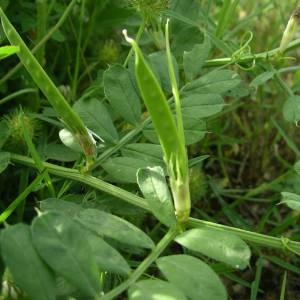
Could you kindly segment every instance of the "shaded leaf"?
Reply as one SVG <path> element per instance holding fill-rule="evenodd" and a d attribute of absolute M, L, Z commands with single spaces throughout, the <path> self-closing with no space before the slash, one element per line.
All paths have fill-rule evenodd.
<path fill-rule="evenodd" d="M 73 151 L 69 148 L 61 144 L 56 144 L 52 143 L 45 146 L 44 152 L 45 158 L 46 160 L 50 159 L 55 160 L 62 162 L 69 162 L 77 160 L 79 158 L 79 154 L 77 152 Z"/>
<path fill-rule="evenodd" d="M 216 273 L 206 264 L 199 259 L 188 255 L 172 255 L 159 258 L 157 262 L 158 267 L 166 278 L 170 282 L 182 291 L 189 300 L 226 300 L 227 298 L 225 288 Z"/>
<path fill-rule="evenodd" d="M 91 247 L 94 256 L 100 269 L 100 270 L 115 273 L 122 275 L 128 275 L 131 271 L 129 266 L 125 259 L 121 255 L 119 252 L 107 243 L 100 237 L 91 232 L 86 235 L 86 239 L 89 243 Z"/>
<path fill-rule="evenodd" d="M 137 175 L 137 180 L 140 188 L 152 211 L 154 215 L 158 220 L 164 224 L 169 227 L 175 227 L 177 223 L 174 212 L 174 208 L 172 198 L 165 177 L 163 169 L 160 167 L 155 167 L 149 168 L 144 169 L 139 169 Z"/>
<path fill-rule="evenodd" d="M 98 275 L 97 263 L 90 246 L 86 241 L 86 231 L 78 223 L 74 221 L 65 214 L 56 212 L 48 212 L 41 215 L 34 220 L 32 224 L 32 234 L 33 242 L 39 254 L 47 263 L 47 264 L 59 274 L 63 276 L 72 284 L 87 296 L 93 296 L 97 295 L 100 289 Z"/>
<path fill-rule="evenodd" d="M 174 285 L 170 283 L 157 279 L 150 279 L 146 280 L 142 280 L 134 284 L 129 288 L 128 292 L 129 300 L 160 300 L 158 299 L 165 300 L 187 300 L 183 293 Z"/>
<path fill-rule="evenodd" d="M 86 126 L 91 130 L 101 137 L 104 141 L 112 143 L 116 143 L 119 139 L 117 131 L 112 121 L 111 117 L 106 108 L 99 100 L 95 98 L 85 99 L 77 101 L 73 107 L 82 119 Z"/>
<path fill-rule="evenodd" d="M 200 119 L 208 117 L 212 115 L 216 114 L 221 111 L 224 105 L 224 101 L 222 97 L 218 94 L 190 94 L 187 96 L 182 98 L 182 112 L 183 118 L 188 117 L 192 117 L 196 119 Z"/>
<path fill-rule="evenodd" d="M 240 84 L 241 80 L 239 76 L 235 72 L 228 70 L 214 70 L 195 80 L 189 83 L 184 87 L 183 92 L 185 94 L 191 93 L 194 94 L 200 93 L 205 94 L 211 93 L 220 94 L 227 92 L 235 87 Z"/>
<path fill-rule="evenodd" d="M 47 198 L 49 199 L 42 200 L 40 203 L 40 210 L 44 212 L 49 211 L 55 211 L 64 213 L 70 216 L 74 216 L 80 211 L 84 209 L 81 205 L 74 203 L 70 201 L 65 201 L 60 199 L 52 198 Z"/>
<path fill-rule="evenodd" d="M 300 174 L 300 161 L 299 161 L 294 165 L 294 169 L 299 176 Z"/>
<path fill-rule="evenodd" d="M 300 119 L 300 96 L 296 95 L 288 98 L 285 102 L 283 106 L 283 115 L 286 121 L 291 122 L 298 122 Z"/>
<path fill-rule="evenodd" d="M 279 203 L 283 203 L 285 204 L 290 208 L 292 209 L 300 212 L 300 195 L 293 193 L 287 192 L 283 192 L 281 193 L 282 197 L 282 201 Z"/>
<path fill-rule="evenodd" d="M 202 140 L 207 132 L 206 126 L 206 122 L 202 120 L 196 119 L 196 118 L 184 116 L 183 122 L 184 124 L 184 129 L 185 141 L 186 145 L 190 145 L 200 141 L 201 140 Z"/>
<path fill-rule="evenodd" d="M 163 160 L 163 154 L 161 146 L 156 144 L 144 143 L 135 143 L 133 144 L 128 144 L 121 149 L 122 155 L 126 157 L 131 157 L 147 161 L 147 162 L 154 163 L 158 165 L 162 165 L 164 163 Z"/>
<path fill-rule="evenodd" d="M 204 137 L 207 132 L 206 127 L 206 122 L 202 120 L 197 119 L 197 118 L 185 115 L 183 115 L 183 119 L 184 131 L 186 145 L 190 145 L 195 143 L 199 141 Z M 152 124 L 149 124 L 143 131 L 144 136 L 151 142 L 154 143 L 159 143 L 157 136 Z"/>
<path fill-rule="evenodd" d="M 204 43 L 194 45 L 194 46 L 191 51 L 184 51 L 183 56 L 183 65 L 185 74 L 187 79 L 190 81 L 192 80 L 199 75 L 202 68 L 209 55 L 210 51 L 210 43 L 208 38 L 204 38 Z"/>
<path fill-rule="evenodd" d="M 114 65 L 104 72 L 104 88 L 105 94 L 109 100 L 114 110 L 120 114 L 126 121 L 132 124 L 138 124 L 140 121 L 141 109 L 141 105 L 139 97 L 135 89 L 130 77 L 129 71 L 120 65 Z"/>
<path fill-rule="evenodd" d="M 16 225 L 10 226 L 2 231 L 1 238 L 1 247 L 3 260 L 10 271 L 17 285 L 27 293 L 31 300 L 56 300 L 56 289 L 54 277 L 44 262 L 43 262 L 33 246 L 29 226 L 24 224 L 18 224 Z"/>
<path fill-rule="evenodd" d="M 198 252 L 216 260 L 223 262 L 236 268 L 242 269 L 246 268 L 249 264 L 250 257 L 251 253 L 249 248 L 247 244 L 241 239 L 237 236 L 233 234 L 219 231 L 214 229 L 206 228 L 197 228 L 186 231 L 175 238 L 175 241 L 185 247 L 193 251 Z"/>
<path fill-rule="evenodd" d="M 1 173 L 7 168 L 10 163 L 10 153 L 8 152 L 0 152 L 0 173 Z"/>
<path fill-rule="evenodd" d="M 166 56 L 165 52 L 160 51 L 162 52 L 158 52 L 152 53 L 148 56 L 149 62 L 152 68 L 152 69 L 160 83 L 162 88 L 166 93 L 166 94 L 170 94 L 172 91 L 172 89 L 170 81 L 168 68 L 166 62 Z M 179 77 L 177 61 L 174 57 L 172 57 L 173 61 L 172 60 L 175 72 L 175 76 L 177 80 L 177 82 L 179 81 Z"/>
<path fill-rule="evenodd" d="M 93 232 L 103 237 L 107 237 L 109 238 L 125 244 L 148 249 L 154 247 L 154 243 L 145 233 L 135 226 L 125 220 L 118 217 L 102 211 L 95 209 L 86 209 L 80 212 L 79 212 L 76 218 L 80 223 Z"/>
<path fill-rule="evenodd" d="M 276 70 L 272 71 L 267 71 L 259 75 L 252 80 L 249 86 L 255 88 L 256 88 L 261 85 L 265 83 L 275 75 L 276 71 Z"/>
<path fill-rule="evenodd" d="M 186 25 L 188 26 L 184 26 L 181 24 L 178 28 L 175 35 L 174 36 L 173 41 L 172 39 L 171 52 L 176 56 L 180 56 L 181 58 L 184 52 L 185 51 L 191 51 L 194 45 L 197 44 L 201 44 L 203 41 L 203 36 L 197 27 Z M 199 4 L 196 5 L 199 7 Z M 186 16 L 186 14 L 183 15 Z"/>
<path fill-rule="evenodd" d="M 145 168 L 149 166 L 153 166 L 157 165 L 157 163 L 135 158 L 129 157 L 115 157 L 107 160 L 103 163 L 101 165 L 106 172 L 110 175 L 116 180 L 120 182 L 136 183 L 136 174 L 138 170 L 138 169 Z M 165 162 L 161 161 L 161 165 L 163 166 Z"/>

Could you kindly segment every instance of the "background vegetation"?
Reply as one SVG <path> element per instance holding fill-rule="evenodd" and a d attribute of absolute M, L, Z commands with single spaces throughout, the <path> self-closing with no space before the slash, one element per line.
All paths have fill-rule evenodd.
<path fill-rule="evenodd" d="M 196 254 L 206 261 L 221 278 L 230 299 L 299 299 L 299 245 L 291 249 L 288 240 L 299 241 L 299 201 L 295 194 L 300 194 L 300 180 L 293 166 L 300 158 L 298 121 L 300 117 L 298 99 L 300 77 L 299 66 L 299 28 L 295 32 L 294 41 L 282 56 L 276 52 L 288 21 L 298 2 L 273 0 L 253 1 L 234 0 L 214 1 L 189 0 L 185 1 L 58 1 L 0 0 L 1 7 L 28 47 L 70 105 L 79 115 L 87 127 L 101 137 L 95 161 L 88 166 L 91 170 L 86 174 L 86 158 L 79 152 L 63 146 L 59 138 L 59 131 L 69 123 L 40 90 L 33 75 L 23 67 L 17 55 L 1 60 L 0 75 L 0 145 L 2 149 L 0 164 L 0 201 L 1 211 L 0 220 L 4 227 L 18 223 L 32 224 L 38 231 L 36 210 L 51 210 L 51 205 L 55 205 L 55 211 L 71 210 L 49 200 L 58 199 L 87 208 L 96 208 L 122 217 L 144 231 L 157 244 L 168 230 L 151 214 L 134 204 L 142 205 L 134 195 L 141 196 L 136 180 L 136 171 L 149 165 L 164 165 L 160 147 L 142 148 L 145 143 L 158 143 L 148 119 L 149 115 L 139 100 L 140 95 L 134 78 L 132 50 L 122 34 L 122 29 L 127 28 L 129 36 L 135 37 L 157 76 L 168 99 L 172 99 L 172 90 L 167 73 L 167 64 L 162 53 L 165 49 L 164 26 L 166 18 L 170 18 L 171 38 L 171 51 L 177 63 L 179 87 L 183 95 L 193 88 L 192 81 L 203 77 L 202 91 L 220 93 L 225 101 L 222 111 L 215 107 L 190 127 L 186 123 L 192 207 L 191 217 L 278 238 L 270 248 L 272 241 L 259 243 L 248 238 L 252 254 L 249 267 L 242 271 Z M 2 299 L 26 298 L 5 267 L 9 263 L 5 256 L 1 269 L 4 285 Z M 141 250 L 133 251 L 134 245 L 124 246 L 113 240 L 112 245 L 120 251 L 132 269 L 140 265 L 146 254 Z M 112 291 L 124 280 L 119 269 L 117 275 L 107 272 L 100 278 L 104 292 Z M 71 296 L 80 299 L 87 299 L 68 286 L 60 289 L 61 300 Z M 177 244 L 164 248 L 164 254 L 194 253 Z M 90 175 L 128 191 L 128 201 L 122 201 L 127 194 L 91 180 Z M 130 79 L 121 100 L 119 87 L 115 88 L 117 78 Z M 158 268 L 152 264 L 142 278 L 160 277 Z M 293 209 L 280 203 L 281 198 L 295 201 Z M 2 45 L 10 44 L 1 28 L 0 40 Z M 231 73 L 212 73 L 213 69 L 217 72 L 228 69 Z M 144 241 L 144 248 L 151 248 L 151 242 Z M 128 299 L 124 293 L 114 299 Z M 201 108 L 190 114 L 201 115 Z M 21 276 L 26 277 L 26 269 Z"/>

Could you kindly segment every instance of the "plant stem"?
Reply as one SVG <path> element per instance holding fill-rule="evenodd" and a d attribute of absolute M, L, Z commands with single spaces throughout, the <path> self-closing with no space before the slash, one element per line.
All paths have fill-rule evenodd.
<path fill-rule="evenodd" d="M 223 231 L 230 232 L 237 235 L 244 240 L 250 242 L 254 243 L 260 246 L 273 248 L 277 249 L 284 250 L 290 249 L 291 251 L 300 252 L 300 242 L 288 240 L 288 243 L 281 238 L 274 237 L 245 230 L 228 226 L 215 223 L 197 219 L 191 218 L 188 223 L 190 227 L 205 227 L 217 229 Z"/>
<path fill-rule="evenodd" d="M 49 173 L 63 178 L 67 178 L 87 185 L 121 199 L 141 208 L 146 210 L 150 210 L 149 206 L 148 206 L 146 201 L 142 198 L 136 195 L 104 181 L 90 175 L 84 174 L 77 170 L 63 167 L 48 163 L 43 162 L 43 165 Z M 37 168 L 36 164 L 35 164 L 33 159 L 20 155 L 11 153 L 11 160 L 17 163 L 28 166 L 32 167 Z"/>
<path fill-rule="evenodd" d="M 45 35 L 47 31 L 48 10 L 49 9 L 48 5 L 47 0 L 36 0 L 37 18 L 37 36 L 36 41 L 39 42 Z M 37 59 L 41 65 L 42 66 L 44 66 L 45 62 L 45 42 L 40 48 L 36 54 Z"/>
<path fill-rule="evenodd" d="M 134 283 L 145 271 L 159 256 L 173 240 L 176 236 L 178 233 L 178 229 L 176 228 L 174 229 L 170 229 L 146 258 L 131 275 L 129 278 L 114 289 L 110 291 L 102 297 L 99 299 L 104 300 L 108 300 L 113 299 L 124 291 Z"/>
<path fill-rule="evenodd" d="M 0 218 L 0 224 L 6 221 L 6 220 L 15 210 L 25 199 L 36 187 L 42 181 L 44 177 L 44 176 L 43 172 L 39 174 L 32 182 L 16 199 L 1 213 Z"/>
<path fill-rule="evenodd" d="M 79 30 L 77 42 L 76 55 L 75 63 L 74 74 L 72 82 L 72 89 L 71 96 L 72 94 L 72 99 L 74 102 L 76 98 L 77 88 L 78 79 L 80 63 L 81 59 L 81 55 L 83 55 L 82 51 L 81 50 L 82 39 L 83 31 L 84 13 L 85 9 L 85 0 L 82 0 L 81 7 L 79 25 Z"/>
<path fill-rule="evenodd" d="M 150 211 L 149 207 L 144 199 L 118 187 L 110 184 L 90 175 L 82 174 L 76 170 L 63 167 L 48 163 L 42 163 L 48 172 L 57 176 L 74 180 L 100 190 L 130 203 L 145 210 Z M 284 250 L 288 248 L 296 252 L 300 252 L 300 242 L 288 240 L 288 242 L 283 242 L 282 238 L 279 238 L 241 229 L 193 218 L 189 218 L 188 226 L 193 227 L 208 227 L 217 229 L 236 234 L 246 241 L 252 242 L 260 246 L 274 248 Z M 11 153 L 11 160 L 16 163 L 36 168 L 37 167 L 32 159 L 21 155 Z"/>
<path fill-rule="evenodd" d="M 260 53 L 250 55 L 246 55 L 242 57 L 237 60 L 232 59 L 231 57 L 215 59 L 207 60 L 205 64 L 204 63 L 204 67 L 212 67 L 228 65 L 237 63 L 240 64 L 252 62 L 255 59 L 256 62 L 261 60 L 266 61 L 267 61 L 272 58 L 275 58 L 278 54 L 279 48 L 276 48 L 269 51 L 265 51 Z M 289 44 L 285 51 L 286 52 L 290 51 L 291 50 L 300 46 L 300 39 L 295 40 Z"/>
<path fill-rule="evenodd" d="M 0 100 L 0 105 L 1 105 L 19 96 L 30 93 L 37 93 L 38 91 L 37 89 L 31 88 L 26 88 L 10 94 L 7 96 L 1 99 Z"/>

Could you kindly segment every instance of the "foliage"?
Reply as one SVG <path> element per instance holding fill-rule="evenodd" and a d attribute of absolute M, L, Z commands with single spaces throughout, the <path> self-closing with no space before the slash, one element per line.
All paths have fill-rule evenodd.
<path fill-rule="evenodd" d="M 20 1 L 0 0 L 0 14 L 2 25 L 0 56 L 1 61 L 0 78 L 1 107 L 0 134 L 1 222 L 3 226 L 0 232 L 2 288 L 1 299 L 128 299 L 132 300 L 147 299 L 225 299 L 237 297 L 241 299 L 259 299 L 263 293 L 282 299 L 295 299 L 297 290 L 292 284 L 300 271 L 298 267 L 300 250 L 298 217 L 300 209 L 298 129 L 299 114 L 299 67 L 288 55 L 297 56 L 300 40 L 295 38 L 300 10 L 295 10 L 296 3 L 265 0 L 258 5 L 255 1 L 164 1 L 124 1 L 58 0 Z M 282 30 L 277 36 L 273 29 L 275 25 Z"/>

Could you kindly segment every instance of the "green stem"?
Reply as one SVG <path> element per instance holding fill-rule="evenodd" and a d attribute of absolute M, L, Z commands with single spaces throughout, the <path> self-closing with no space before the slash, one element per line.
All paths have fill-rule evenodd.
<path fill-rule="evenodd" d="M 237 60 L 233 60 L 231 57 L 215 59 L 207 60 L 205 64 L 204 63 L 204 67 L 212 67 L 228 65 L 233 64 L 242 64 L 251 62 L 255 59 L 256 62 L 261 61 L 267 61 L 278 56 L 279 50 L 279 48 L 276 48 L 269 51 L 267 51 L 255 54 L 250 55 L 246 55 L 242 57 Z M 300 46 L 300 39 L 295 40 L 289 44 L 285 51 L 286 52 L 290 51 Z"/>
<path fill-rule="evenodd" d="M 83 30 L 83 25 L 85 6 L 85 0 L 82 0 L 81 7 L 79 25 L 79 30 L 77 43 L 76 54 L 75 66 L 74 70 L 74 74 L 72 82 L 72 100 L 74 101 L 76 99 L 77 87 L 79 71 L 81 56 L 84 53 L 81 53 L 81 49 Z"/>
<path fill-rule="evenodd" d="M 48 172 L 57 176 L 70 179 L 87 185 L 100 190 L 130 203 L 145 210 L 150 211 L 149 207 L 144 199 L 118 187 L 114 186 L 95 177 L 86 174 L 82 174 L 76 170 L 63 167 L 48 163 L 43 163 L 44 167 L 48 170 Z M 289 248 L 296 252 L 300 252 L 300 242 L 290 241 L 284 244 L 282 239 L 249 231 L 215 223 L 197 219 L 189 218 L 188 226 L 195 227 L 208 227 L 222 230 L 236 234 L 246 241 L 255 243 L 261 246 L 285 250 Z M 34 161 L 30 158 L 20 155 L 11 153 L 11 160 L 14 162 L 31 167 L 36 168 Z"/>
<path fill-rule="evenodd" d="M 178 229 L 170 229 L 167 233 L 156 246 L 147 257 L 138 267 L 131 275 L 129 278 L 114 289 L 110 291 L 102 297 L 99 299 L 104 300 L 108 300 L 113 299 L 124 291 L 134 283 L 146 270 L 159 256 L 167 247 L 174 239 L 178 233 Z"/>
<path fill-rule="evenodd" d="M 21 168 L 23 169 L 20 175 L 20 180 L 18 190 L 18 194 L 20 194 L 28 187 L 29 183 L 29 179 L 30 169 L 28 168 Z M 22 201 L 18 206 L 16 210 L 16 218 L 17 222 L 22 222 L 23 220 L 24 211 L 25 207 L 26 201 Z"/>
<path fill-rule="evenodd" d="M 6 220 L 15 210 L 25 199 L 31 192 L 35 190 L 36 186 L 43 180 L 44 176 L 43 172 L 42 174 L 41 172 L 32 182 L 16 199 L 6 208 L 4 212 L 1 213 L 0 218 L 0 224 L 6 221 Z"/>
<path fill-rule="evenodd" d="M 36 53 L 46 42 L 53 34 L 55 32 L 59 29 L 65 21 L 66 20 L 77 1 L 78 0 L 72 0 L 64 12 L 59 20 L 48 32 L 39 42 L 31 51 L 32 54 Z M 11 77 L 22 67 L 22 63 L 20 62 L 13 68 L 8 71 L 0 80 L 0 86 Z"/>
<path fill-rule="evenodd" d="M 25 88 L 27 89 L 23 89 L 16 92 L 12 93 L 9 95 L 1 99 L 0 100 L 0 105 L 1 105 L 19 96 L 30 93 L 37 93 L 38 90 L 37 89 L 29 88 Z"/>
<path fill-rule="evenodd" d="M 300 242 L 293 241 L 275 237 L 270 236 L 237 228 L 232 227 L 215 223 L 197 219 L 190 218 L 188 223 L 190 227 L 204 227 L 217 229 L 223 231 L 230 232 L 237 235 L 244 240 L 255 244 L 264 247 L 268 247 L 283 250 L 288 250 L 296 252 L 300 252 Z"/>
<path fill-rule="evenodd" d="M 47 0 L 36 0 L 37 18 L 37 36 L 36 41 L 39 42 L 45 35 L 47 31 L 48 8 Z M 45 42 L 40 48 L 36 54 L 37 59 L 42 66 L 44 66 L 45 60 Z"/>
<path fill-rule="evenodd" d="M 106 182 L 102 180 L 87 174 L 82 174 L 79 170 L 71 169 L 44 162 L 43 165 L 49 173 L 63 178 L 67 178 L 87 185 L 121 199 L 141 208 L 146 210 L 150 210 L 149 206 L 148 206 L 146 201 L 142 198 L 134 194 Z M 31 167 L 36 168 L 37 167 L 33 159 L 20 155 L 11 153 L 11 160 L 17 163 Z"/>
<path fill-rule="evenodd" d="M 21 116 L 20 114 L 19 120 L 21 125 L 23 129 L 23 135 L 29 151 L 36 165 L 39 172 L 41 173 L 44 169 L 43 163 L 36 148 L 35 147 L 32 141 L 32 138 L 26 126 L 26 124 L 24 120 L 24 114 L 23 111 Z M 45 170 L 44 175 L 45 182 L 51 196 L 55 198 L 56 193 L 50 177 L 47 171 L 46 172 Z"/>

